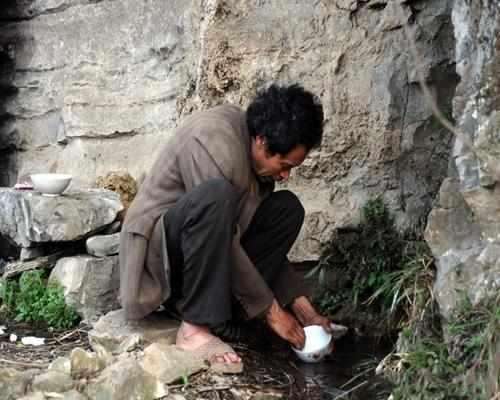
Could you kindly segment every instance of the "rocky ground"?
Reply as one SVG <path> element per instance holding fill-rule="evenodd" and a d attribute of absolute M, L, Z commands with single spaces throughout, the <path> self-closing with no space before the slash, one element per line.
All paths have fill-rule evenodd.
<path fill-rule="evenodd" d="M 206 370 L 181 379 L 168 385 L 168 395 L 162 399 L 194 399 L 272 399 L 276 398 L 320 400 L 322 391 L 319 385 L 312 380 L 305 377 L 295 363 L 287 347 L 278 341 L 270 341 L 263 337 L 258 349 L 256 343 L 234 343 L 234 347 L 242 356 L 245 363 L 245 371 L 239 375 L 218 375 Z M 59 357 L 68 357 L 73 349 L 80 348 L 91 351 L 89 336 L 90 326 L 83 324 L 70 330 L 60 331 L 50 330 L 24 323 L 2 320 L 3 332 L 0 336 L 0 368 L 13 368 L 20 371 L 34 370 L 45 371 L 50 363 Z M 38 346 L 22 344 L 21 339 L 27 337 L 45 338 L 44 343 Z M 13 341 L 12 335 L 17 335 L 17 340 Z"/>

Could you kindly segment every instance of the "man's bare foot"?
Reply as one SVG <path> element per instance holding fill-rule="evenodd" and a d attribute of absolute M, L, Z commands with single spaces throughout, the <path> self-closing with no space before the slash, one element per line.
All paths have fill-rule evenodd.
<path fill-rule="evenodd" d="M 177 333 L 176 342 L 177 346 L 187 351 L 191 351 L 195 352 L 206 344 L 215 340 L 219 340 L 216 336 L 212 335 L 207 327 L 193 324 L 183 321 L 181 324 Z M 216 354 L 214 359 L 208 361 L 212 362 L 225 363 L 240 363 L 241 359 L 235 352 L 227 352 L 220 354 Z"/>

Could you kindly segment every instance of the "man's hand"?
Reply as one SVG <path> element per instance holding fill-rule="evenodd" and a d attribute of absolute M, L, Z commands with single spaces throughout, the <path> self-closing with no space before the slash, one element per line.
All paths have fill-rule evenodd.
<path fill-rule="evenodd" d="M 313 306 L 307 298 L 302 296 L 295 299 L 291 306 L 292 310 L 300 322 L 304 326 L 317 325 L 321 325 L 328 333 L 333 333 L 331 321 L 327 318 L 321 315 L 315 310 Z"/>
<path fill-rule="evenodd" d="M 275 333 L 279 336 L 292 344 L 296 349 L 303 349 L 305 342 L 305 334 L 303 328 L 297 320 L 289 313 L 279 306 L 275 298 L 265 317 L 268 324 Z"/>

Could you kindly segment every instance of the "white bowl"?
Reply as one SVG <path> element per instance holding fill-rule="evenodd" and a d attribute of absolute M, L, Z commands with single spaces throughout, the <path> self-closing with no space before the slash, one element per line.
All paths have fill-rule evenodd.
<path fill-rule="evenodd" d="M 72 179 L 72 175 L 65 174 L 47 173 L 45 174 L 34 174 L 30 176 L 35 190 L 43 194 L 55 196 L 61 194 L 69 185 Z"/>
<path fill-rule="evenodd" d="M 318 325 L 312 325 L 304 328 L 306 338 L 304 347 L 301 351 L 292 347 L 292 348 L 301 361 L 312 363 L 321 361 L 326 355 L 330 353 L 331 349 L 332 335 L 326 331 L 325 331 L 323 327 Z"/>

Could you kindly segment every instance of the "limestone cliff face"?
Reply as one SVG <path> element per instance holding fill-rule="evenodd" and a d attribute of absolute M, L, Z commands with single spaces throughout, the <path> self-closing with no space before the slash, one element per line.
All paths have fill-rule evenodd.
<path fill-rule="evenodd" d="M 298 82 L 321 96 L 327 118 L 324 143 L 295 174 L 288 184 L 303 199 L 307 212 L 306 225 L 292 255 L 293 260 L 316 260 L 335 228 L 358 222 L 360 208 L 371 196 L 382 195 L 404 229 L 416 228 L 431 210 L 432 202 L 447 171 L 452 137 L 435 121 L 418 85 L 415 68 L 402 27 L 407 22 L 417 27 L 416 41 L 428 85 L 436 94 L 442 108 L 449 112 L 457 81 L 454 62 L 455 43 L 451 15 L 452 0 L 405 1 L 383 0 L 168 0 L 100 0 L 39 0 L 8 2 L 1 15 L 0 64 L 3 51 L 12 62 L 8 84 L 16 95 L 0 99 L 4 106 L 2 136 L 8 131 L 10 145 L 3 150 L 11 172 L 1 184 L 13 184 L 17 176 L 36 171 L 50 170 L 73 173 L 80 184 L 92 184 L 95 178 L 112 170 L 127 170 L 136 178 L 149 169 L 156 155 L 182 117 L 194 110 L 227 101 L 245 106 L 256 90 L 271 81 Z"/>
<path fill-rule="evenodd" d="M 475 303 L 490 293 L 497 293 L 500 288 L 500 43 L 500 9 L 498 1 L 490 0 L 473 1 L 456 0 L 453 11 L 453 22 L 455 26 L 457 67 L 461 79 L 453 105 L 453 112 L 457 122 L 457 127 L 464 137 L 454 142 L 452 163 L 453 175 L 445 180 L 441 188 L 437 205 L 430 215 L 426 233 L 426 238 L 437 260 L 438 272 L 435 291 L 443 313 L 447 315 L 465 292 Z"/>

